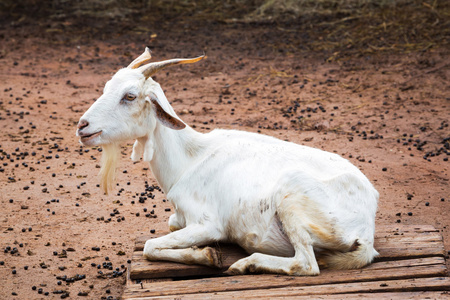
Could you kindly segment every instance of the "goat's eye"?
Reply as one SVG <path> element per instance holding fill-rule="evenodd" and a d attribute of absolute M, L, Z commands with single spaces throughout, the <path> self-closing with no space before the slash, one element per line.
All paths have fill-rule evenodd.
<path fill-rule="evenodd" d="M 136 99 L 136 96 L 130 93 L 128 93 L 124 95 L 123 100 L 130 101 L 132 101 Z"/>

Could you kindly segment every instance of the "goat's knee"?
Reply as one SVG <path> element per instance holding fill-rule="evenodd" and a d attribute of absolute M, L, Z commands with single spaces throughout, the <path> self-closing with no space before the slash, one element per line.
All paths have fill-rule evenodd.
<path fill-rule="evenodd" d="M 201 250 L 204 255 L 206 258 L 208 263 L 206 264 L 213 267 L 222 268 L 222 258 L 221 253 L 214 248 L 210 247 L 206 247 Z"/>
<path fill-rule="evenodd" d="M 169 219 L 169 223 L 168 221 L 169 226 L 169 230 L 172 232 L 176 231 L 182 228 L 183 228 L 178 219 L 176 214 L 172 214 Z"/>
<path fill-rule="evenodd" d="M 195 246 L 185 249 L 179 249 L 180 256 L 183 263 L 188 264 L 199 264 L 208 266 L 213 267 L 222 268 L 222 260 L 221 253 L 214 248 L 210 247 L 199 248 Z"/>
<path fill-rule="evenodd" d="M 143 254 L 145 258 L 151 260 L 155 258 L 155 253 L 157 250 L 152 240 L 147 240 L 144 246 Z"/>

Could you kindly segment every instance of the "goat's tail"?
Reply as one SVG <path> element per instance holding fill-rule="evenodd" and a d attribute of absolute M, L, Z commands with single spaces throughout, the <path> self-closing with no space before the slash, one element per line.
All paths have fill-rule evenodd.
<path fill-rule="evenodd" d="M 369 264 L 373 261 L 374 257 L 378 255 L 378 253 L 373 246 L 373 242 L 369 242 L 362 240 L 355 240 L 354 244 L 353 244 L 348 252 L 333 251 L 322 253 L 317 259 L 320 266 L 330 269 L 356 269 L 361 268 Z"/>

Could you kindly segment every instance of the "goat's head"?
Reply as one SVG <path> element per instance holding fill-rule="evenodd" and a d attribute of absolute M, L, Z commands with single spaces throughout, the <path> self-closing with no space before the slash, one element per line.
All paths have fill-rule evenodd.
<path fill-rule="evenodd" d="M 158 83 L 151 79 L 152 75 L 165 67 L 178 64 L 193 63 L 202 59 L 205 55 L 191 59 L 173 59 L 159 62 L 149 63 L 152 55 L 147 47 L 143 54 L 133 61 L 129 66 L 118 71 L 106 84 L 102 95 L 85 113 L 81 118 L 78 124 L 77 134 L 80 138 L 80 142 L 86 146 L 102 146 L 103 150 L 101 174 L 103 191 L 107 192 L 114 180 L 115 168 L 119 154 L 119 143 L 136 138 L 135 148 L 139 148 L 139 139 L 145 138 L 149 132 L 153 131 L 156 126 L 157 122 L 176 130 L 182 129 L 186 126 L 176 115 L 165 96 L 163 91 Z M 137 155 L 133 153 L 133 160 Z"/>

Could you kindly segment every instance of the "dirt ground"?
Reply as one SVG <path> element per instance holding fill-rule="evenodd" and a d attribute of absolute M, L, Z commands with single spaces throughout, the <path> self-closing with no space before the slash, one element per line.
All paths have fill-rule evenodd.
<path fill-rule="evenodd" d="M 126 265 L 131 256 L 135 238 L 154 229 L 157 233 L 168 231 L 167 221 L 172 212 L 163 192 L 159 190 L 146 162 L 132 163 L 130 159 L 132 141 L 123 146 L 117 186 L 111 195 L 105 196 L 98 187 L 99 149 L 82 147 L 75 135 L 78 119 L 101 94 L 104 84 L 118 69 L 126 66 L 149 45 L 156 60 L 196 56 L 206 52 L 208 58 L 194 65 L 174 67 L 155 76 L 180 117 L 198 131 L 207 132 L 216 128 L 236 129 L 260 133 L 339 154 L 348 159 L 362 170 L 380 192 L 377 224 L 430 224 L 442 231 L 446 251 L 450 251 L 450 195 L 449 180 L 450 128 L 449 48 L 436 45 L 419 51 L 399 52 L 377 51 L 360 55 L 337 55 L 328 51 L 312 51 L 299 45 L 301 34 L 293 27 L 274 26 L 267 24 L 211 23 L 204 25 L 186 23 L 175 26 L 154 26 L 150 30 L 127 28 L 101 35 L 65 34 L 65 26 L 38 30 L 35 25 L 10 22 L 0 27 L 0 126 L 1 130 L 0 155 L 0 299 L 90 298 L 119 298 L 124 288 Z"/>

